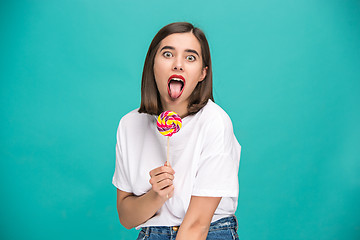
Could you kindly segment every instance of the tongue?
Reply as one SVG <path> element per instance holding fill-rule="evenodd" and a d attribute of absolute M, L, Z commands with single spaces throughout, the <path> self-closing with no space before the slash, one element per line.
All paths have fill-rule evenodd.
<path fill-rule="evenodd" d="M 171 81 L 169 85 L 170 91 L 170 97 L 174 99 L 178 98 L 180 95 L 181 91 L 182 83 L 178 81 Z"/>

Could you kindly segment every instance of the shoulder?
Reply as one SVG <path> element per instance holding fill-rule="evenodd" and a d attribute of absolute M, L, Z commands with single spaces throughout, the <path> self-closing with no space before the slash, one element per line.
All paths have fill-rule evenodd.
<path fill-rule="evenodd" d="M 140 113 L 139 114 L 138 109 L 135 109 L 125 115 L 120 119 L 119 125 L 119 129 L 140 128 L 145 127 L 150 122 L 155 121 L 155 117 L 152 115 L 144 113 Z"/>
<path fill-rule="evenodd" d="M 232 131 L 232 122 L 228 114 L 218 105 L 211 100 L 209 100 L 202 110 L 200 119 L 204 124 L 209 125 L 212 127 L 220 128 L 224 129 L 231 129 Z"/>

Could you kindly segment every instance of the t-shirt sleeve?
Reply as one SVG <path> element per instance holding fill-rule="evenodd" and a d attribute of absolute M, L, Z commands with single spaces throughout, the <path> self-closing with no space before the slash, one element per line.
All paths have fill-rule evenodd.
<path fill-rule="evenodd" d="M 212 119 L 210 124 L 206 127 L 203 147 L 198 165 L 197 171 L 195 177 L 195 181 L 192 195 L 197 196 L 220 197 L 237 197 L 239 192 L 238 175 L 240 156 L 240 152 L 241 148 L 234 135 L 232 125 L 230 118 L 227 116 L 217 116 Z"/>
<path fill-rule="evenodd" d="M 116 153 L 116 157 L 115 170 L 112 181 L 113 185 L 117 188 L 122 191 L 128 192 L 132 192 L 132 188 L 130 186 L 130 180 L 128 166 L 122 149 L 125 144 L 123 135 L 124 135 L 122 128 L 122 123 L 120 120 L 119 126 L 117 130 L 117 134 Z"/>

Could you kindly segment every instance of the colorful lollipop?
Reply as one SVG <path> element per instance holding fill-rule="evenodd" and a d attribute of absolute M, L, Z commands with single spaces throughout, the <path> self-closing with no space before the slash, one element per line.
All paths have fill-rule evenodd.
<path fill-rule="evenodd" d="M 169 137 L 170 137 L 175 133 L 179 131 L 182 125 L 182 121 L 178 114 L 174 112 L 170 111 L 166 111 L 161 113 L 158 117 L 157 122 L 157 127 L 159 132 L 163 135 L 168 137 L 167 142 L 167 160 L 166 164 L 169 165 Z"/>

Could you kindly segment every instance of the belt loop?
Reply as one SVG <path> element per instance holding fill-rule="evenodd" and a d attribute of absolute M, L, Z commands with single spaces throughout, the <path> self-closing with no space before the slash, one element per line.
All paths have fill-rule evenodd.
<path fill-rule="evenodd" d="M 173 227 L 170 226 L 169 228 L 170 230 L 170 239 L 172 240 L 174 236 L 174 232 Z"/>
<path fill-rule="evenodd" d="M 235 229 L 237 232 L 238 228 L 238 221 L 235 215 L 234 216 L 236 226 L 235 224 Z"/>
<path fill-rule="evenodd" d="M 150 235 L 150 227 L 146 227 L 145 236 L 149 237 Z"/>

